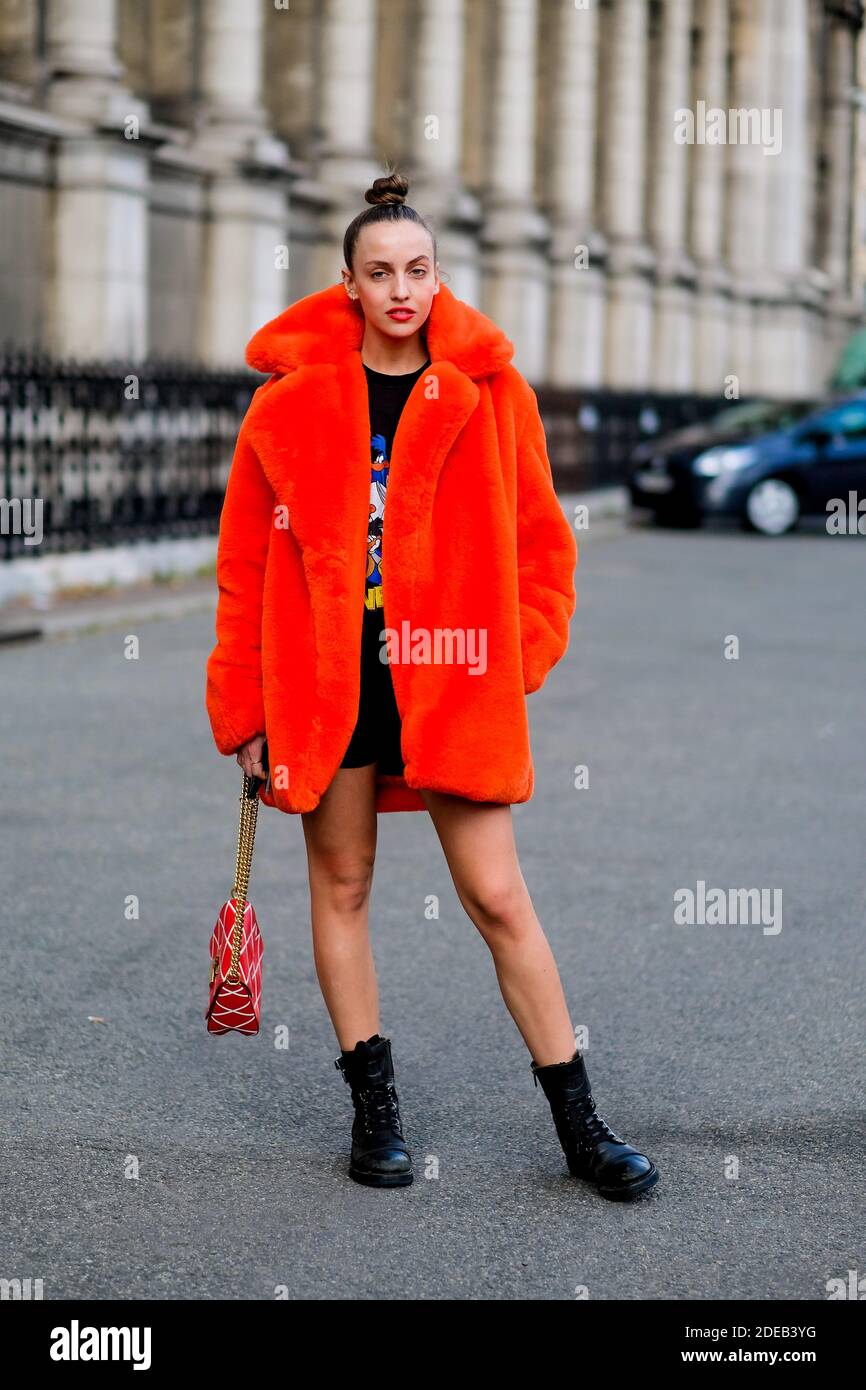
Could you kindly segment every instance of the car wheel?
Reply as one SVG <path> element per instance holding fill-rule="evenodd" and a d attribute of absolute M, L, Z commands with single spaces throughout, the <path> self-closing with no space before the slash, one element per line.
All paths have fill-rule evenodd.
<path fill-rule="evenodd" d="M 747 527 L 765 535 L 780 535 L 790 531 L 797 525 L 800 515 L 800 501 L 795 489 L 780 478 L 769 478 L 756 483 L 747 496 L 745 504 L 745 520 Z"/>

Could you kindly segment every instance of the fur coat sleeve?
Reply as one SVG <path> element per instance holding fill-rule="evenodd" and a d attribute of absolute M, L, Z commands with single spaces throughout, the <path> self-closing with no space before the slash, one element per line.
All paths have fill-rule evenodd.
<path fill-rule="evenodd" d="M 569 638 L 569 622 L 577 603 L 572 573 L 577 559 L 577 548 L 573 533 L 554 488 L 543 426 L 534 391 L 517 444 L 517 544 L 521 642 L 524 688 L 527 694 L 539 689 L 550 670 L 566 652 Z"/>
<path fill-rule="evenodd" d="M 216 567 L 218 590 L 216 625 L 217 643 L 207 662 L 207 705 L 217 749 L 224 754 L 231 754 L 257 734 L 265 734 L 261 651 L 264 577 L 274 513 L 274 494 L 246 435 L 246 416 L 236 443 L 221 514 Z"/>

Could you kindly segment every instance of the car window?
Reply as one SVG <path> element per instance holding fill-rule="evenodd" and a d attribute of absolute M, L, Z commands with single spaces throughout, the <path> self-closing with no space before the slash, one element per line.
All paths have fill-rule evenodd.
<path fill-rule="evenodd" d="M 803 401 L 775 402 L 760 401 L 731 407 L 711 418 L 710 425 L 721 434 L 730 434 L 742 438 L 750 438 L 773 431 L 787 428 L 814 411 L 820 402 L 813 400 Z"/>
<path fill-rule="evenodd" d="M 832 434 L 841 434 L 847 438 L 866 437 L 866 400 L 857 400 L 839 406 L 816 417 L 814 423 L 816 428 L 826 430 Z"/>

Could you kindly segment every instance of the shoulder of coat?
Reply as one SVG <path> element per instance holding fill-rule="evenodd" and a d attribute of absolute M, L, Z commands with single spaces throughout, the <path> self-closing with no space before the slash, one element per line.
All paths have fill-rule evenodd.
<path fill-rule="evenodd" d="M 528 381 L 512 363 L 507 363 L 489 378 L 491 388 L 496 395 L 502 395 L 513 403 L 515 420 L 521 423 L 525 420 L 536 401 L 536 393 Z"/>
<path fill-rule="evenodd" d="M 493 378 L 499 380 L 510 390 L 522 397 L 527 397 L 534 393 L 529 383 L 513 362 L 508 362 L 493 374 Z"/>

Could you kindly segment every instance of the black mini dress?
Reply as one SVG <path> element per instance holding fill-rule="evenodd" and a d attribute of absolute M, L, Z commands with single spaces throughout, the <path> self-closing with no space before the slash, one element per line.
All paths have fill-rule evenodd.
<path fill-rule="evenodd" d="M 366 366 L 371 434 L 371 477 L 365 599 L 362 634 L 359 706 L 356 725 L 341 765 L 347 769 L 376 763 L 382 774 L 399 775 L 405 770 L 401 749 L 401 722 L 394 693 L 390 664 L 381 660 L 387 646 L 382 639 L 385 622 L 382 604 L 382 549 L 385 503 L 393 439 L 402 410 L 417 380 L 430 364 L 430 358 L 412 373 L 393 375 L 377 372 Z"/>

